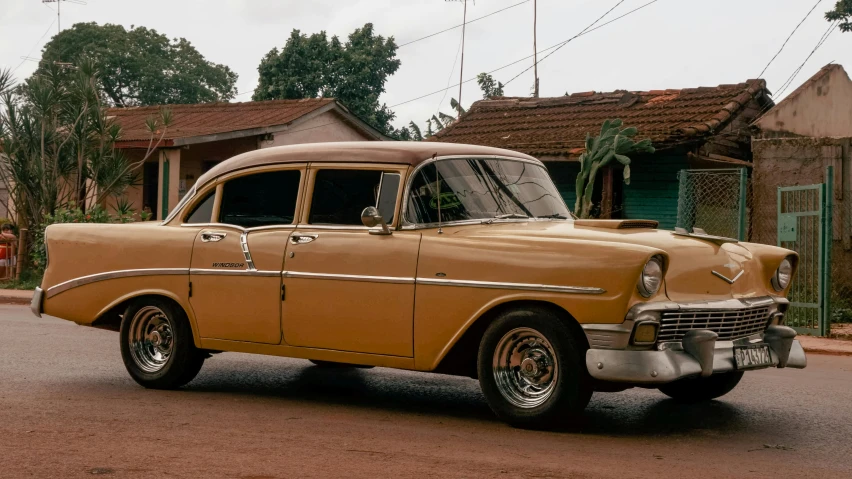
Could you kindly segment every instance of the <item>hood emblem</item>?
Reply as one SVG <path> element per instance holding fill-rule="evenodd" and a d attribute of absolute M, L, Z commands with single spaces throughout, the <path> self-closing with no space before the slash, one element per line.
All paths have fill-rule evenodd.
<path fill-rule="evenodd" d="M 730 284 L 734 284 L 744 273 L 744 270 L 742 270 L 732 279 L 730 279 L 724 275 L 714 270 L 711 271 L 713 275 L 720 278 Z"/>

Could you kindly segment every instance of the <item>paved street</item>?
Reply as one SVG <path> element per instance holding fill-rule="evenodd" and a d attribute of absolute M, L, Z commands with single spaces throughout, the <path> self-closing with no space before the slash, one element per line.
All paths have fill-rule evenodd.
<path fill-rule="evenodd" d="M 24 306 L 0 305 L 0 477 L 225 477 L 240 478 L 295 477 L 809 477 L 852 477 L 852 357 L 810 355 L 808 370 L 765 370 L 747 375 L 740 387 L 721 401 L 693 407 L 677 405 L 656 391 L 635 390 L 594 396 L 584 423 L 572 432 L 541 432 L 512 429 L 493 418 L 474 380 L 383 369 L 343 371 L 320 370 L 306 361 L 225 353 L 208 360 L 198 378 L 180 391 L 150 391 L 137 386 L 126 374 L 120 358 L 116 333 L 86 328 L 52 318 L 35 319 Z"/>

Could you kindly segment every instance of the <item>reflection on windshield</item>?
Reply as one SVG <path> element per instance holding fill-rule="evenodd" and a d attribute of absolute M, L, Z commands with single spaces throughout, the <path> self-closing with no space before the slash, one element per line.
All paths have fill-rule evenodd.
<path fill-rule="evenodd" d="M 407 213 L 408 221 L 418 224 L 438 223 L 438 210 L 440 205 L 441 222 L 472 220 L 489 220 L 505 218 L 542 218 L 565 219 L 570 217 L 569 211 L 546 171 L 543 167 L 531 163 L 501 159 L 470 159 L 439 160 L 421 169 L 414 178 L 408 200 Z"/>

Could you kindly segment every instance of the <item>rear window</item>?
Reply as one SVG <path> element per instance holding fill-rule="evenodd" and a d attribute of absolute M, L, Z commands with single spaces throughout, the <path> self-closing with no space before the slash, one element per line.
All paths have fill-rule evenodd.
<path fill-rule="evenodd" d="M 224 183 L 219 219 L 220 223 L 236 225 L 246 228 L 290 224 L 294 222 L 301 172 L 297 170 L 285 170 L 260 173 L 239 177 Z"/>

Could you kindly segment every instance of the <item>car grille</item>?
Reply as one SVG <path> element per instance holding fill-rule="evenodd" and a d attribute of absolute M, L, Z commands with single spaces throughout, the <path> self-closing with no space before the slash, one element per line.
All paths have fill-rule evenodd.
<path fill-rule="evenodd" d="M 658 341 L 681 341 L 684 334 L 691 330 L 710 330 L 717 333 L 720 340 L 732 340 L 752 335 L 763 331 L 767 327 L 769 316 L 769 308 L 764 306 L 731 310 L 684 310 L 663 312 L 660 330 L 658 336 Z"/>

